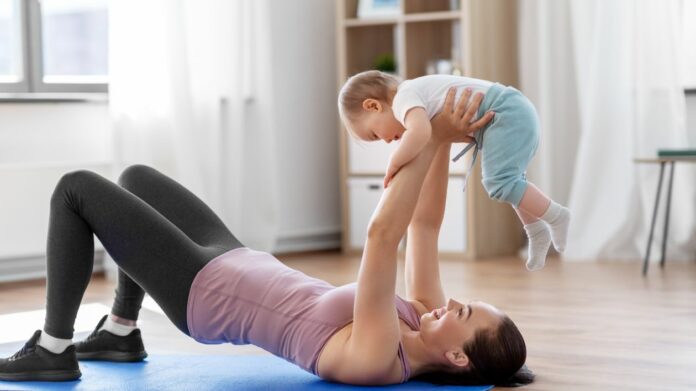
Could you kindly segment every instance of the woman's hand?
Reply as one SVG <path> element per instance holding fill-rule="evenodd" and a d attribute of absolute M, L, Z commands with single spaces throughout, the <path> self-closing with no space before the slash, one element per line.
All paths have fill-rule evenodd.
<path fill-rule="evenodd" d="M 493 118 L 495 113 L 490 111 L 473 123 L 471 122 L 478 110 L 484 95 L 481 93 L 477 93 L 471 98 L 472 90 L 468 87 L 464 92 L 454 108 L 454 101 L 456 94 L 456 88 L 451 88 L 447 94 L 443 110 L 439 113 L 431 120 L 432 130 L 432 137 L 441 142 L 474 142 L 472 134 L 487 125 Z"/>

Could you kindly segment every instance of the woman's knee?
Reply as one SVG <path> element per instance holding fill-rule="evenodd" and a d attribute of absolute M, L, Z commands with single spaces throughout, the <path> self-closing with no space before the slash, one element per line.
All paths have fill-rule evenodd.
<path fill-rule="evenodd" d="M 130 166 L 123 170 L 117 181 L 119 185 L 127 189 L 137 183 L 139 179 L 147 177 L 157 170 L 146 165 L 140 164 L 135 164 Z"/>
<path fill-rule="evenodd" d="M 63 174 L 57 183 L 52 194 L 51 201 L 54 202 L 59 199 L 63 199 L 67 195 L 82 191 L 88 191 L 90 184 L 102 177 L 90 170 L 80 169 Z"/>
<path fill-rule="evenodd" d="M 61 189 L 68 189 L 81 188 L 87 186 L 92 181 L 97 178 L 99 178 L 98 174 L 92 171 L 84 169 L 80 169 L 63 174 L 59 180 L 56 186 L 56 190 Z"/>

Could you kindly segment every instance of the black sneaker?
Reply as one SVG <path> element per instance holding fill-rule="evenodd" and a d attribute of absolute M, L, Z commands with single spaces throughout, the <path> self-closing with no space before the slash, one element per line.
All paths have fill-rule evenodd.
<path fill-rule="evenodd" d="M 79 379 L 81 375 L 78 362 L 75 353 L 75 347 L 72 345 L 65 349 L 65 351 L 59 354 L 53 353 L 38 345 L 37 343 L 41 334 L 41 330 L 37 330 L 24 347 L 12 356 L 5 359 L 0 359 L 0 380 L 5 381 L 66 381 Z"/>
<path fill-rule="evenodd" d="M 92 333 L 85 340 L 75 344 L 76 354 L 78 360 L 96 360 L 126 362 L 135 362 L 142 361 L 147 356 L 141 336 L 140 329 L 136 329 L 125 336 L 119 336 L 105 330 L 100 330 L 109 315 L 105 315 L 99 322 Z"/>

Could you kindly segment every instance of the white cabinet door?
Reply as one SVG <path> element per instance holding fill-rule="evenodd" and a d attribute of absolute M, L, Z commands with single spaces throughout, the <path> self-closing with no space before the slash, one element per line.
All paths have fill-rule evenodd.
<path fill-rule="evenodd" d="M 450 173 L 455 173 L 460 174 L 466 172 L 468 168 L 470 160 L 469 158 L 473 152 L 473 148 L 471 149 L 455 163 L 451 160 L 464 149 L 468 144 L 464 143 L 456 143 L 458 144 L 453 144 L 450 153 Z"/>
<path fill-rule="evenodd" d="M 348 137 L 348 168 L 349 174 L 363 173 L 374 174 L 385 173 L 389 158 L 398 145 L 398 141 L 388 144 L 380 141 L 359 143 Z M 469 144 L 463 143 L 453 144 L 450 152 L 450 173 L 455 173 L 460 174 L 468 170 L 469 160 L 473 150 L 468 151 L 466 155 L 461 158 L 456 162 L 452 162 L 451 160 Z"/>
<path fill-rule="evenodd" d="M 366 238 L 367 227 L 373 212 L 378 204 L 383 191 L 382 178 L 348 178 L 349 207 L 350 243 L 350 248 L 363 248 Z"/>
<path fill-rule="evenodd" d="M 389 158 L 398 144 L 394 142 L 389 144 L 381 141 L 371 142 L 363 142 L 359 143 L 349 137 L 348 138 L 348 170 L 350 174 L 361 173 L 367 173 L 374 174 L 385 173 Z"/>
<path fill-rule="evenodd" d="M 445 214 L 439 237 L 439 251 L 444 252 L 464 252 L 466 248 L 466 219 L 465 196 L 463 189 L 464 182 L 462 177 L 450 177 L 449 181 L 446 207 Z"/>

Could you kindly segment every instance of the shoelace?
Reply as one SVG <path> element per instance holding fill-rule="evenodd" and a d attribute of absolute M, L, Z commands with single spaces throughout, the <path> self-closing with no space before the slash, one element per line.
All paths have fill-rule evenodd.
<path fill-rule="evenodd" d="M 99 327 L 97 327 L 84 341 L 84 342 L 88 342 L 93 340 L 96 339 L 100 330 L 99 331 Z"/>
<path fill-rule="evenodd" d="M 16 360 L 22 357 L 35 351 L 35 344 L 30 344 L 31 341 L 25 344 L 20 350 L 10 357 L 10 360 Z"/>

